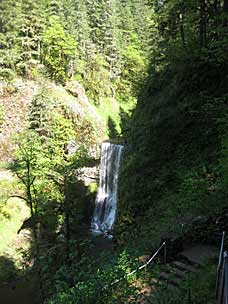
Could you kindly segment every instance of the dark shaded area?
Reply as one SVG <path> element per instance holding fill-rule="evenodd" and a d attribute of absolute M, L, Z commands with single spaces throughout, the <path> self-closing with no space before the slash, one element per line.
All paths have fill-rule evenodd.
<path fill-rule="evenodd" d="M 108 121 L 108 134 L 109 138 L 114 139 L 118 138 L 119 135 L 116 129 L 116 124 L 114 120 L 109 116 Z"/>
<path fill-rule="evenodd" d="M 13 281 L 11 280 L 16 279 L 18 272 L 15 266 L 13 261 L 9 258 L 5 256 L 0 256 L 0 286 L 1 284 L 1 283 L 6 282 Z"/>
<path fill-rule="evenodd" d="M 79 180 L 75 180 L 74 182 L 70 183 L 68 183 L 67 188 L 67 204 L 69 205 L 70 213 L 70 217 L 72 222 L 71 224 L 72 230 L 76 232 L 76 231 L 81 229 L 79 228 L 82 224 L 86 224 L 88 225 L 91 221 L 92 216 L 94 207 L 95 199 L 95 193 L 91 193 L 89 187 L 85 186 L 84 182 Z"/>
<path fill-rule="evenodd" d="M 2 287 L 0 287 L 0 293 L 1 303 L 8 304 L 37 304 L 41 303 L 39 299 L 39 293 L 37 290 L 38 283 L 37 285 L 36 283 L 29 280 L 24 279 L 16 283 L 12 283 L 6 286 Z"/>
<path fill-rule="evenodd" d="M 138 232 L 143 229 L 145 224 L 144 220 L 153 222 L 153 217 L 157 218 L 165 215 L 168 209 L 181 208 L 177 200 L 184 204 L 181 212 L 195 212 L 185 202 L 184 191 L 189 194 L 189 202 L 199 200 L 198 206 L 202 206 L 202 212 L 207 213 L 208 206 L 214 205 L 218 202 L 225 202 L 226 196 L 225 191 L 217 191 L 215 184 L 220 174 L 215 172 L 218 168 L 218 151 L 222 151 L 221 134 L 226 130 L 221 124 L 227 114 L 227 80 L 228 68 L 227 63 L 208 62 L 197 58 L 193 58 L 188 62 L 182 62 L 171 65 L 163 72 L 153 74 L 142 89 L 136 108 L 131 119 L 127 123 L 131 127 L 123 133 L 127 141 L 120 178 L 120 195 L 119 206 L 120 212 L 117 220 L 116 231 L 122 237 L 127 239 L 131 229 Z M 183 184 L 191 173 L 194 177 L 189 182 L 194 180 L 197 186 Z M 194 175 L 197 170 L 201 172 L 199 176 Z M 194 196 L 197 190 L 200 195 Z M 180 197 L 180 189 L 183 193 Z M 179 187 L 186 187 L 184 190 Z"/>
<path fill-rule="evenodd" d="M 120 114 L 119 112 L 120 118 L 120 124 L 121 132 L 124 136 L 125 138 L 131 135 L 129 134 L 130 128 L 130 114 L 124 111 L 124 110 L 121 106 L 120 108 Z"/>
<path fill-rule="evenodd" d="M 37 288 L 38 284 L 37 280 L 35 278 L 35 273 L 33 277 L 29 277 L 23 276 L 22 278 L 20 273 L 12 260 L 5 256 L 1 256 L 0 259 L 0 302 L 4 304 L 36 304 L 40 303 L 39 298 L 39 292 Z"/>

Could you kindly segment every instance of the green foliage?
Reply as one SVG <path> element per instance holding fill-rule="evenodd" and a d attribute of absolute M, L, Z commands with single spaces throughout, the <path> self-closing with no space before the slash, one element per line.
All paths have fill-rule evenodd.
<path fill-rule="evenodd" d="M 207 57 L 202 58 L 200 52 L 189 57 L 189 64 L 185 56 L 177 61 L 173 59 L 163 71 L 155 73 L 153 65 L 147 83 L 143 88 L 131 121 L 125 135 L 129 144 L 125 151 L 120 182 L 119 220 L 116 226 L 116 230 L 120 237 L 120 241 L 129 240 L 129 235 L 134 239 L 135 232 L 147 240 L 149 235 L 151 239 L 160 236 L 175 234 L 179 229 L 181 223 L 198 215 L 210 215 L 225 207 L 226 188 L 222 184 L 226 163 L 226 130 L 225 123 L 227 112 L 226 106 L 227 90 L 224 80 L 227 74 L 228 68 L 225 60 L 221 66 L 214 54 L 206 51 Z M 170 57 L 166 57 L 166 61 L 170 61 Z M 223 69 L 223 76 L 219 73 Z M 129 192 L 125 188 L 134 190 Z"/>
<path fill-rule="evenodd" d="M 66 278 L 66 273 L 69 273 L 69 269 L 65 269 L 58 272 L 58 278 L 61 272 L 64 277 L 62 289 L 55 297 L 47 302 L 51 304 L 72 303 L 102 303 L 106 304 L 110 303 L 123 303 L 130 297 L 134 300 L 136 296 L 135 294 L 136 288 L 130 285 L 132 278 L 124 279 L 119 283 L 115 284 L 111 287 L 111 283 L 129 273 L 132 269 L 132 264 L 129 260 L 129 255 L 124 251 L 119 257 L 116 265 L 111 265 L 108 269 L 102 270 L 98 269 L 96 273 L 94 271 L 89 270 L 89 272 L 83 274 L 83 272 L 77 273 L 77 277 L 87 277 L 86 281 L 75 282 L 73 287 L 70 288 L 65 286 Z M 86 265 L 87 258 L 85 258 L 84 265 Z M 89 264 L 92 264 L 90 260 L 88 260 Z M 73 270 L 76 271 L 77 269 Z"/>
<path fill-rule="evenodd" d="M 31 78 L 34 77 L 34 71 L 39 63 L 40 59 L 41 37 L 44 29 L 45 23 L 45 17 L 43 12 L 45 9 L 45 1 L 35 1 L 27 0 L 21 2 L 21 9 L 20 22 L 18 34 L 18 44 L 20 51 L 20 60 L 16 66 L 18 72 L 27 78 Z"/>
<path fill-rule="evenodd" d="M 7 74 L 12 73 L 10 70 L 14 70 L 17 63 L 20 58 L 20 50 L 17 41 L 17 39 L 21 18 L 20 2 L 15 3 L 14 1 L 9 0 L 5 1 L 1 1 L 0 6 L 0 18 L 1 22 L 0 37 L 0 66 L 2 70 L 8 71 Z M 17 16 L 17 18 L 14 17 Z"/>
<path fill-rule="evenodd" d="M 198 274 L 194 275 L 190 275 L 185 282 L 183 282 L 179 289 L 174 291 L 168 288 L 159 288 L 153 298 L 153 302 L 156 304 L 190 304 L 188 303 L 196 304 L 205 303 L 212 304 L 216 303 L 214 292 L 215 288 L 216 265 L 213 263 L 209 263 L 200 270 Z"/>
<path fill-rule="evenodd" d="M 30 207 L 31 217 L 31 222 L 34 236 L 33 251 L 37 256 L 36 265 L 40 270 L 41 277 L 46 283 L 43 291 L 47 297 L 53 287 L 53 276 L 59 264 L 69 261 L 71 254 L 69 250 L 72 237 L 72 231 L 77 230 L 84 219 L 89 198 L 85 189 L 77 179 L 77 169 L 91 163 L 91 159 L 88 155 L 86 144 L 88 139 L 86 134 L 82 132 L 82 128 L 74 124 L 64 105 L 55 99 L 51 98 L 47 89 L 43 88 L 33 99 L 30 110 L 30 129 L 19 135 L 16 140 L 18 147 L 12 168 L 16 173 L 23 186 L 24 192 L 24 198 Z M 83 143 L 77 142 L 77 149 L 74 154 L 68 155 L 66 147 L 69 142 L 76 139 L 84 136 Z M 39 246 L 43 246 L 41 251 Z M 86 132 L 90 131 L 89 127 Z M 58 229 L 58 237 L 56 232 Z"/>
<path fill-rule="evenodd" d="M 117 138 L 119 134 L 118 134 L 115 122 L 111 117 L 109 117 L 108 122 L 108 132 L 109 138 L 113 139 Z"/>
<path fill-rule="evenodd" d="M 47 137 L 49 132 L 48 127 L 48 123 L 51 118 L 51 114 L 53 110 L 54 106 L 54 103 L 50 98 L 47 91 L 46 92 L 44 87 L 37 95 L 35 95 L 33 99 L 31 104 L 30 111 L 29 120 L 30 124 L 29 128 L 36 131 L 41 137 Z"/>
<path fill-rule="evenodd" d="M 111 89 L 110 85 L 111 85 L 109 77 L 108 65 L 104 58 L 99 54 L 93 54 L 93 56 L 89 59 L 87 63 L 86 70 L 85 88 L 88 92 L 90 97 L 94 100 L 95 104 L 99 104 L 101 97 L 111 96 Z"/>
<path fill-rule="evenodd" d="M 49 25 L 45 31 L 43 35 L 43 39 L 42 40 L 43 44 L 42 51 L 42 55 L 43 61 L 46 66 L 51 77 L 57 81 L 61 83 L 65 82 L 69 75 L 70 63 L 75 58 L 76 54 L 76 43 L 74 39 L 70 35 L 65 32 L 61 22 L 60 18 L 55 16 L 51 16 L 49 20 Z"/>
<path fill-rule="evenodd" d="M 0 79 L 10 81 L 14 79 L 15 78 L 15 74 L 13 70 L 9 68 L 2 68 L 0 72 Z"/>
<path fill-rule="evenodd" d="M 130 86 L 130 90 L 131 94 L 136 94 L 138 91 L 138 89 L 142 82 L 146 77 L 146 60 L 143 56 L 143 52 L 140 49 L 141 45 L 140 44 L 138 40 L 137 42 L 137 36 L 135 35 L 134 39 L 122 52 L 123 69 L 122 74 L 122 79 L 123 79 L 119 85 L 120 90 L 127 90 Z"/>
<path fill-rule="evenodd" d="M 49 76 L 58 82 L 64 84 L 69 77 L 74 77 L 82 82 L 89 94 L 97 105 L 103 97 L 114 97 L 117 91 L 130 97 L 131 93 L 136 94 L 140 80 L 144 77 L 146 69 L 146 59 L 150 53 L 148 47 L 151 11 L 146 1 L 124 1 L 118 0 L 112 1 L 106 0 L 102 2 L 98 1 L 84 1 L 80 0 L 74 1 L 70 0 L 66 1 L 36 1 L 26 0 L 15 3 L 10 0 L 4 0 L 1 4 L 0 55 L 1 77 L 5 79 L 14 77 L 15 73 L 19 74 L 31 79 L 38 79 L 43 73 L 43 65 L 45 66 Z"/>

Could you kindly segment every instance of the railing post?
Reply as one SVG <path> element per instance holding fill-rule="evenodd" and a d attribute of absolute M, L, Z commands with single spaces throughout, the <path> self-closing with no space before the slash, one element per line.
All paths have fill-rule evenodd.
<path fill-rule="evenodd" d="M 191 289 L 189 286 L 188 293 L 188 304 L 191 304 L 192 302 L 192 298 Z"/>
<path fill-rule="evenodd" d="M 184 230 L 184 223 L 182 223 L 181 226 L 181 233 L 183 236 Z"/>
<path fill-rule="evenodd" d="M 224 280 L 225 282 L 224 286 L 225 300 L 225 304 L 228 304 L 228 253 L 226 250 L 224 253 L 224 268 L 225 276 Z"/>
<path fill-rule="evenodd" d="M 223 255 L 224 243 L 225 235 L 225 231 L 223 231 L 222 236 L 221 244 L 220 248 L 219 259 L 217 269 L 216 287 L 216 299 L 218 299 L 218 295 L 220 282 L 221 280 L 220 281 L 221 268 Z"/>
<path fill-rule="evenodd" d="M 166 265 L 167 261 L 167 249 L 166 242 L 163 243 L 164 247 L 164 262 Z"/>

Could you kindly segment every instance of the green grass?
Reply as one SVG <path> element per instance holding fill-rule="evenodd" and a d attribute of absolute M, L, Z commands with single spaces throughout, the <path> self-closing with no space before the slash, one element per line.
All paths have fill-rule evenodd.
<path fill-rule="evenodd" d="M 133 109 L 134 109 L 136 102 L 137 101 L 133 98 L 127 102 L 122 101 L 122 102 L 117 100 L 113 98 L 104 98 L 99 102 L 101 103 L 97 106 L 97 110 L 99 114 L 103 118 L 107 125 L 108 127 L 108 122 L 110 118 L 115 126 L 117 133 L 120 134 L 121 132 L 121 124 L 120 113 L 121 107 L 124 112 L 128 113 Z M 107 126 L 106 134 L 108 137 L 108 128 Z"/>
<path fill-rule="evenodd" d="M 7 218 L 3 215 L 0 216 L 1 220 L 0 225 L 0 255 L 7 254 L 11 256 L 14 255 L 15 251 L 14 245 L 14 241 L 16 241 L 17 236 L 17 232 L 22 224 L 25 218 L 29 217 L 29 210 L 28 208 L 22 200 L 11 198 L 4 207 L 5 210 L 7 214 Z"/>
<path fill-rule="evenodd" d="M 12 175 L 10 171 L 4 170 L 0 170 L 0 265 L 1 271 L 0 278 L 0 282 L 5 281 L 12 279 L 17 272 L 22 266 L 23 260 L 23 250 L 26 250 L 29 246 L 29 240 L 25 238 L 23 234 L 18 235 L 17 232 L 21 226 L 24 220 L 29 217 L 30 212 L 28 207 L 24 201 L 18 198 L 10 197 L 14 195 L 22 194 L 19 183 L 16 178 Z"/>

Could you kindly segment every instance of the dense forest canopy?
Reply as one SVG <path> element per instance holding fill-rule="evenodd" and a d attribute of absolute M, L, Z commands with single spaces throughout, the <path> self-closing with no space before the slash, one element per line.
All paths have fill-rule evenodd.
<path fill-rule="evenodd" d="M 17 0 L 1 0 L 0 5 L 0 127 L 1 137 L 0 200 L 0 232 L 5 231 L 11 217 L 19 233 L 28 227 L 31 231 L 31 237 L 24 250 L 13 249 L 13 258 L 4 251 L 7 241 L 0 238 L 0 265 L 4 270 L 0 282 L 17 278 L 18 273 L 32 278 L 39 290 L 40 303 L 56 304 L 85 303 L 169 303 L 188 303 L 189 287 L 185 286 L 166 302 L 162 296 L 167 293 L 162 289 L 156 298 L 141 293 L 144 287 L 150 285 L 160 266 L 146 273 L 125 277 L 165 239 L 186 238 L 199 242 L 210 241 L 214 232 L 228 229 L 227 225 L 217 226 L 218 220 L 227 213 L 228 157 L 228 86 L 228 0 Z M 89 235 L 89 227 L 93 211 L 98 180 L 99 144 L 108 138 L 111 142 L 124 144 L 124 151 L 119 182 L 119 193 L 118 210 L 114 228 L 114 241 L 104 243 Z M 200 280 L 196 289 L 192 282 L 193 303 L 214 303 L 211 287 Z M 183 223 L 198 217 L 206 222 L 196 231 L 189 226 L 186 232 L 181 228 Z M 208 272 L 209 284 L 213 284 L 214 264 Z M 111 284 L 123 276 L 122 284 Z M 24 202 L 25 208 L 14 207 Z M 7 202 L 12 198 L 20 200 Z"/>
<path fill-rule="evenodd" d="M 64 84 L 69 77 L 74 77 L 83 82 L 87 91 L 97 100 L 101 94 L 107 95 L 115 94 L 116 90 L 120 92 L 135 87 L 145 72 L 145 65 L 148 58 L 148 50 L 149 30 L 151 22 L 151 12 L 146 1 L 77 1 L 17 1 L 16 5 L 13 1 L 1 1 L 1 22 L 0 26 L 1 38 L 0 44 L 1 56 L 1 77 L 12 77 L 16 72 L 26 77 L 35 77 L 44 64 L 48 76 L 57 81 Z"/>

